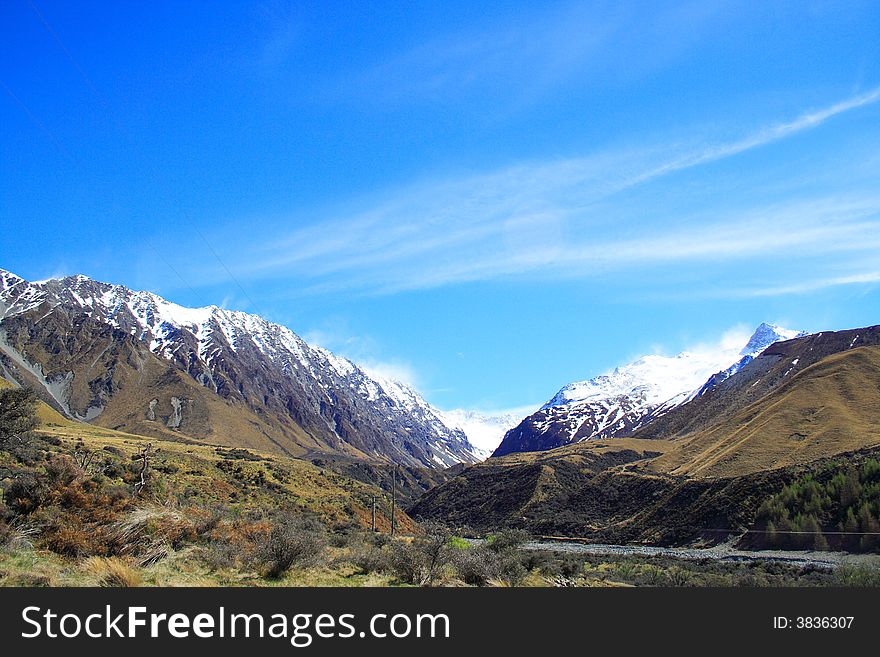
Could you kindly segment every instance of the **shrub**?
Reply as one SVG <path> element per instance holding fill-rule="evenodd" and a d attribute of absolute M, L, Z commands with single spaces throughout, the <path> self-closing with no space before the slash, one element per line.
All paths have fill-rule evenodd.
<path fill-rule="evenodd" d="M 421 586 L 432 586 L 450 562 L 451 553 L 456 552 L 450 545 L 450 534 L 444 526 L 434 523 L 427 523 L 421 527 L 425 531 L 410 542 L 400 541 L 393 541 L 388 548 L 388 564 L 391 572 L 399 582 Z"/>
<path fill-rule="evenodd" d="M 21 472 L 6 489 L 4 493 L 4 500 L 7 506 L 17 515 L 28 515 L 40 507 L 46 499 L 48 490 L 45 484 L 36 474 L 29 472 Z"/>
<path fill-rule="evenodd" d="M 187 543 L 196 539 L 197 535 L 196 529 L 192 522 L 179 511 L 171 507 L 154 505 L 145 505 L 132 510 L 123 518 L 113 523 L 111 551 L 116 554 L 137 558 L 141 566 L 146 566 L 164 559 L 173 550 L 179 549 Z"/>
<path fill-rule="evenodd" d="M 397 580 L 403 583 L 415 585 L 421 585 L 424 576 L 423 569 L 423 561 L 417 549 L 414 545 L 401 541 L 395 541 L 390 545 L 389 564 L 391 571 Z"/>
<path fill-rule="evenodd" d="M 31 549 L 33 546 L 31 538 L 38 533 L 38 527 L 34 525 L 16 520 L 10 524 L 0 520 L 0 549 L 15 551 L 23 549 Z"/>
<path fill-rule="evenodd" d="M 365 544 L 365 532 L 357 525 L 350 523 L 338 523 L 334 528 L 329 540 L 332 546 L 338 548 L 343 548 L 350 547 L 355 548 Z"/>
<path fill-rule="evenodd" d="M 58 585 L 53 574 L 31 573 L 18 573 L 11 576 L 4 585 L 29 588 L 46 587 L 54 587 Z"/>
<path fill-rule="evenodd" d="M 636 576 L 639 570 L 634 562 L 626 560 L 614 562 L 611 571 L 615 578 L 625 582 L 631 582 Z"/>
<path fill-rule="evenodd" d="M 392 573 L 391 559 L 389 551 L 376 546 L 368 546 L 366 545 L 358 549 L 354 549 L 350 557 L 351 563 L 357 567 L 364 574 L 369 574 L 375 572 Z"/>
<path fill-rule="evenodd" d="M 497 575 L 500 569 L 498 565 L 498 555 L 482 546 L 478 546 L 455 554 L 453 558 L 454 567 L 460 579 L 467 584 L 475 586 L 484 586 Z"/>
<path fill-rule="evenodd" d="M 84 473 L 82 469 L 71 457 L 62 454 L 58 454 L 51 457 L 48 461 L 45 466 L 47 478 L 49 483 L 54 486 L 68 486 Z"/>
<path fill-rule="evenodd" d="M 452 536 L 449 540 L 449 546 L 454 549 L 468 549 L 472 546 L 467 540 L 461 537 L 457 536 Z"/>
<path fill-rule="evenodd" d="M 55 523 L 45 531 L 42 543 L 50 550 L 61 555 L 71 557 L 80 557 L 92 554 L 106 554 L 106 547 L 95 541 L 96 535 L 85 528 L 79 523 L 75 523 L 75 519 L 67 517 Z"/>
<path fill-rule="evenodd" d="M 421 554 L 423 563 L 422 585 L 431 586 L 442 570 L 449 561 L 451 547 L 450 542 L 450 532 L 442 525 L 433 523 L 423 525 L 424 533 L 414 540 L 414 545 Z"/>
<path fill-rule="evenodd" d="M 562 557 L 560 568 L 561 574 L 566 577 L 574 577 L 583 573 L 584 569 L 584 562 L 583 557 L 577 555 L 567 554 Z"/>
<path fill-rule="evenodd" d="M 323 526 L 313 518 L 298 516 L 284 517 L 276 521 L 265 541 L 254 554 L 255 561 L 262 566 L 265 576 L 271 579 L 278 579 L 293 567 L 309 565 L 319 562 L 323 556 L 326 540 Z"/>
<path fill-rule="evenodd" d="M 490 584 L 499 585 L 516 586 L 520 584 L 527 573 L 527 568 L 523 565 L 524 555 L 518 550 L 509 546 L 502 550 L 494 549 L 492 544 L 485 544 L 466 550 L 457 551 L 453 557 L 453 565 L 460 579 L 469 585 L 482 586 Z"/>
<path fill-rule="evenodd" d="M 836 569 L 835 574 L 835 583 L 842 586 L 860 586 L 858 587 L 870 586 L 875 587 L 880 585 L 880 568 L 876 567 L 847 565 L 843 565 Z"/>
<path fill-rule="evenodd" d="M 372 538 L 372 544 L 376 547 L 381 548 L 387 545 L 391 542 L 391 537 L 387 534 L 379 532 L 374 532 Z"/>
<path fill-rule="evenodd" d="M 675 566 L 666 571 L 666 577 L 669 585 L 675 587 L 681 587 L 688 586 L 691 582 L 692 578 L 690 572 L 683 568 Z"/>
<path fill-rule="evenodd" d="M 203 536 L 214 531 L 229 514 L 228 509 L 222 505 L 216 505 L 206 509 L 199 509 L 194 512 L 194 531 L 199 536 Z"/>
<path fill-rule="evenodd" d="M 546 576 L 569 580 L 576 578 L 583 575 L 585 562 L 582 555 L 567 553 L 555 553 L 543 550 L 530 550 L 523 553 L 520 561 L 528 571 L 537 571 Z"/>
<path fill-rule="evenodd" d="M 458 551 L 454 558 L 456 571 L 461 579 L 469 584 L 480 586 L 489 584 L 513 586 L 519 585 L 527 574 L 527 570 L 523 562 L 529 560 L 528 556 L 523 554 L 520 548 L 529 538 L 528 533 L 520 530 L 508 530 L 489 537 L 485 543 L 467 550 Z"/>
<path fill-rule="evenodd" d="M 514 553 L 501 554 L 498 576 L 495 579 L 509 586 L 517 586 L 521 584 L 527 573 L 527 572 L 520 559 L 518 554 Z"/>
<path fill-rule="evenodd" d="M 228 569 L 236 565 L 239 549 L 234 545 L 226 541 L 215 540 L 210 542 L 207 546 L 201 548 L 199 554 L 203 562 L 213 571 Z"/>
<path fill-rule="evenodd" d="M 487 539 L 486 546 L 492 551 L 500 554 L 510 551 L 518 550 L 530 537 L 528 533 L 522 530 L 507 530 L 491 536 Z"/>
<path fill-rule="evenodd" d="M 110 479 L 122 479 L 126 473 L 126 469 L 124 465 L 117 460 L 109 459 L 103 464 L 102 473 L 105 476 Z"/>

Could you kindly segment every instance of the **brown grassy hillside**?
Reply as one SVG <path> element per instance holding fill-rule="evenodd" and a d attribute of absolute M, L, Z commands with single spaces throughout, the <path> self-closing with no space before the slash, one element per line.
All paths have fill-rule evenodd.
<path fill-rule="evenodd" d="M 807 368 L 830 356 L 865 347 L 880 347 L 880 325 L 864 328 L 832 332 L 823 332 L 773 344 L 733 376 L 710 389 L 704 394 L 658 418 L 635 434 L 639 438 L 675 438 L 703 431 L 710 427 L 730 420 L 744 409 L 760 400 Z"/>
<path fill-rule="evenodd" d="M 30 435 L 0 444 L 0 585 L 72 585 L 114 582 L 169 584 L 269 584 L 280 581 L 274 570 L 278 550 L 288 550 L 298 568 L 314 568 L 312 556 L 320 557 L 320 572 L 294 573 L 292 583 L 351 585 L 373 581 L 351 566 L 329 569 L 334 544 L 369 541 L 372 503 L 377 500 L 377 528 L 386 535 L 390 528 L 391 497 L 375 487 L 305 461 L 238 448 L 199 444 L 191 440 L 157 440 L 66 419 L 41 402 L 36 409 L 40 424 Z M 403 535 L 419 534 L 419 528 L 398 504 L 396 518 L 398 532 Z"/>
<path fill-rule="evenodd" d="M 655 472 L 696 477 L 726 477 L 743 475 L 764 470 L 808 463 L 837 454 L 880 445 L 880 347 L 861 347 L 832 355 L 794 374 L 767 395 L 720 422 L 701 430 L 693 431 L 674 441 L 674 447 L 645 467 Z"/>
<path fill-rule="evenodd" d="M 242 399 L 224 399 L 151 352 L 146 344 L 106 324 L 78 315 L 53 313 L 38 321 L 28 315 L 4 321 L 4 339 L 0 346 L 9 368 L 14 368 L 18 379 L 38 392 L 46 404 L 90 420 L 96 425 L 135 434 L 173 440 L 195 439 L 217 444 L 242 447 L 280 455 L 299 456 L 312 451 L 335 451 L 363 458 L 363 453 L 340 441 L 331 445 L 308 433 L 293 421 L 276 415 L 257 412 Z M 68 409 L 63 409 L 38 378 L 17 360 L 17 353 L 26 353 L 29 363 L 40 368 L 47 379 L 61 380 L 69 396 Z M 175 403 L 179 408 L 179 417 L 175 418 Z M 92 419 L 91 414 L 98 409 L 101 413 Z"/>
<path fill-rule="evenodd" d="M 409 511 L 418 519 L 442 520 L 478 531 L 504 526 L 525 528 L 537 534 L 579 536 L 602 542 L 686 543 L 699 539 L 714 542 L 752 526 L 762 503 L 791 483 L 817 469 L 837 468 L 869 458 L 880 451 L 880 346 L 849 347 L 856 332 L 846 336 L 830 334 L 842 351 L 821 357 L 795 371 L 793 363 L 799 350 L 818 350 L 820 337 L 784 343 L 780 352 L 747 374 L 746 387 L 760 385 L 761 376 L 775 378 L 767 393 L 746 404 L 742 381 L 724 388 L 731 393 L 733 412 L 710 415 L 705 400 L 688 416 L 686 407 L 665 427 L 688 426 L 686 434 L 654 439 L 651 431 L 643 431 L 635 438 L 592 441 L 544 452 L 507 455 L 467 468 L 454 479 L 427 492 Z M 709 401 L 713 406 L 724 402 L 720 392 Z"/>

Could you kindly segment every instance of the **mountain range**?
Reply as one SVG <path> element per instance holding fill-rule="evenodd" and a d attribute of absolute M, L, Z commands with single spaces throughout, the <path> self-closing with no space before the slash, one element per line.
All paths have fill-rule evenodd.
<path fill-rule="evenodd" d="M 762 322 L 745 344 L 681 352 L 677 356 L 648 355 L 594 378 L 565 385 L 552 399 L 507 432 L 493 455 L 501 456 L 515 452 L 546 450 L 591 439 L 630 435 L 674 409 L 705 393 L 737 372 L 773 343 L 802 336 L 806 334 Z"/>
<path fill-rule="evenodd" d="M 812 334 L 773 343 L 713 386 L 637 430 L 631 436 L 582 441 L 546 451 L 513 453 L 465 468 L 453 478 L 425 493 L 408 511 L 418 520 L 439 520 L 474 532 L 515 526 L 540 535 L 579 537 L 598 542 L 669 544 L 713 543 L 747 536 L 763 503 L 791 483 L 846 478 L 856 465 L 880 454 L 880 325 L 864 328 Z M 830 502 L 811 502 L 823 509 Z"/>
<path fill-rule="evenodd" d="M 592 379 L 569 384 L 529 417 L 436 409 L 409 386 L 373 373 L 256 315 L 216 307 L 186 308 L 155 295 L 78 276 L 32 282 L 0 269 L 0 378 L 35 389 L 43 402 L 42 428 L 119 430 L 123 440 L 151 437 L 179 443 L 182 450 L 209 449 L 220 455 L 256 452 L 296 458 L 315 478 L 329 477 L 361 490 L 356 509 L 365 523 L 373 491 L 396 491 L 399 503 L 417 520 L 436 520 L 478 532 L 518 526 L 537 534 L 582 537 L 605 542 L 691 543 L 719 541 L 751 527 L 763 502 L 793 482 L 832 476 L 880 454 L 880 326 L 807 334 L 764 323 L 743 343 L 689 351 L 670 357 L 650 354 Z M 491 459 L 482 460 L 503 433 L 504 437 Z"/>
<path fill-rule="evenodd" d="M 186 308 L 152 293 L 100 282 L 81 275 L 31 283 L 7 271 L 0 270 L 0 374 L 9 380 L 33 386 L 47 403 L 69 418 L 142 435 L 182 440 L 201 440 L 299 457 L 328 454 L 438 469 L 479 460 L 480 454 L 459 427 L 445 425 L 442 414 L 406 384 L 368 373 L 353 362 L 304 341 L 291 330 L 255 315 L 216 307 Z"/>

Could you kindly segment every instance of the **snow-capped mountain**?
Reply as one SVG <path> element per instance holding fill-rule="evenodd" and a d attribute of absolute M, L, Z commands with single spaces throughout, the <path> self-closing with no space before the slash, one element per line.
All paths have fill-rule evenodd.
<path fill-rule="evenodd" d="M 493 455 L 497 456 L 520 451 L 539 451 L 589 439 L 630 434 L 658 417 L 700 395 L 732 375 L 773 343 L 806 334 L 762 322 L 743 347 L 731 346 L 683 352 L 675 356 L 648 355 L 595 378 L 565 385 L 549 402 L 508 432 Z"/>
<path fill-rule="evenodd" d="M 777 342 L 793 339 L 807 335 L 807 332 L 787 329 L 769 323 L 761 323 L 746 345 L 740 352 L 740 358 L 733 364 L 710 377 L 697 392 L 696 396 L 702 395 L 739 371 L 769 346 Z"/>
<path fill-rule="evenodd" d="M 439 412 L 406 384 L 370 375 L 353 362 L 304 341 L 291 330 L 252 314 L 217 307 L 185 308 L 150 292 L 133 291 L 123 286 L 102 283 L 81 275 L 32 283 L 0 269 L 0 361 L 4 375 L 38 384 L 49 401 L 72 418 L 100 423 L 123 388 L 129 396 L 132 386 L 122 376 L 131 367 L 143 374 L 151 365 L 143 349 L 227 402 L 246 406 L 256 417 L 242 422 L 249 431 L 259 433 L 284 452 L 340 451 L 415 465 L 442 467 L 479 460 L 479 454 L 461 430 L 446 426 Z M 199 434 L 211 410 L 218 419 L 223 411 L 166 372 L 164 376 L 184 391 L 162 398 L 162 382 L 154 382 L 134 404 L 141 406 L 119 421 L 119 403 L 114 408 L 114 426 L 150 428 L 149 422 L 157 422 L 156 431 L 170 429 Z M 104 348 L 89 366 L 80 361 L 98 333 Z M 133 351 L 124 362 L 106 358 L 119 351 L 125 343 Z M 113 329 L 106 336 L 93 323 Z M 84 340 L 72 348 L 64 342 Z"/>
<path fill-rule="evenodd" d="M 469 442 L 479 450 L 481 456 L 488 457 L 498 447 L 507 431 L 516 426 L 529 411 L 525 409 L 521 412 L 509 412 L 491 413 L 462 409 L 440 411 L 445 425 L 461 429 L 468 438 Z"/>

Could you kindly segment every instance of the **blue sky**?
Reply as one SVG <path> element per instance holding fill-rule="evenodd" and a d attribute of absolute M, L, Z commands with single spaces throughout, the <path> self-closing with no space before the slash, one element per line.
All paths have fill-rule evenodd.
<path fill-rule="evenodd" d="M 812 331 L 880 323 L 880 8 L 876 2 L 489 3 L 445 2 L 80 3 L 8 0 L 0 6 L 0 266 L 33 280 L 74 272 L 153 291 L 185 305 L 216 304 L 260 313 L 339 353 L 410 380 L 437 406 L 497 410 L 541 403 L 568 381 L 587 378 L 648 351 L 674 353 L 768 321 Z"/>

